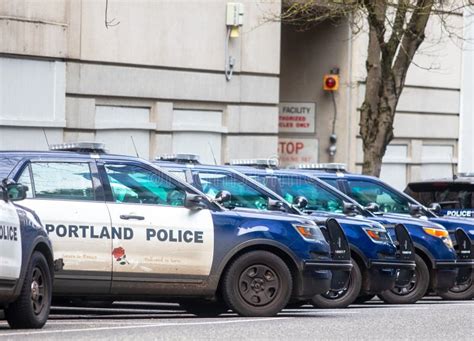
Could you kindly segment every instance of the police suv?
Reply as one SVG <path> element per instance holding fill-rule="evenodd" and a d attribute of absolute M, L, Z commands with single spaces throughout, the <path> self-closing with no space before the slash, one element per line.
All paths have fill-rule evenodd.
<path fill-rule="evenodd" d="M 341 214 L 337 214 L 329 209 L 322 209 L 310 216 L 315 222 L 319 223 L 331 217 L 335 217 L 346 233 L 350 247 L 346 256 L 352 260 L 354 266 L 348 282 L 342 282 L 342 286 L 335 285 L 327 292 L 312 298 L 311 303 L 318 308 L 343 308 L 355 302 L 363 301 L 395 286 L 408 286 L 413 275 L 415 267 L 413 245 L 406 229 L 402 226 L 398 226 L 397 241 L 400 246 L 398 250 L 382 225 L 359 217 L 346 216 L 342 214 L 343 205 L 343 201 L 324 188 L 317 190 L 308 191 L 308 185 L 299 181 L 297 185 L 302 185 L 303 190 L 290 201 L 293 205 L 289 204 L 280 196 L 258 182 L 227 166 L 216 166 L 199 164 L 197 155 L 182 154 L 159 156 L 155 163 L 169 170 L 187 181 L 210 197 L 222 200 L 224 206 L 237 211 L 248 210 L 272 211 L 276 214 L 284 215 L 289 213 L 302 215 L 302 211 L 314 208 L 315 194 L 328 206 L 340 206 Z M 310 204 L 304 195 L 309 195 Z M 314 187 L 309 183 L 309 189 Z"/>
<path fill-rule="evenodd" d="M 379 221 L 397 219 L 413 218 L 425 224 L 427 228 L 411 230 L 418 255 L 422 258 L 425 265 L 425 278 L 431 277 L 431 283 L 437 284 L 437 294 L 446 299 L 468 300 L 474 298 L 473 274 L 474 262 L 474 222 L 469 218 L 438 217 L 436 205 L 429 209 L 422 205 L 411 197 L 404 193 L 395 189 L 378 178 L 370 176 L 350 173 L 345 170 L 345 164 L 304 164 L 299 166 L 299 172 L 310 173 L 348 195 L 362 205 L 367 207 L 374 212 Z M 455 255 L 457 259 L 453 262 L 452 257 L 444 251 L 444 247 L 435 248 L 435 242 L 437 238 L 443 238 L 447 241 L 448 233 L 456 251 Z M 449 272 L 452 273 L 453 265 L 459 270 L 456 277 L 452 276 L 455 285 L 446 287 Z M 447 230 L 430 229 L 429 224 L 436 226 L 442 226 Z M 437 281 L 432 276 L 438 276 Z"/>
<path fill-rule="evenodd" d="M 255 212 L 231 212 L 184 182 L 142 159 L 105 153 L 103 145 L 84 143 L 51 146 L 56 151 L 42 152 L 0 152 L 0 160 L 5 160 L 11 165 L 6 172 L 12 178 L 28 185 L 32 190 L 24 205 L 35 210 L 42 220 L 51 239 L 58 263 L 53 294 L 57 297 L 85 297 L 89 299 L 150 299 L 180 303 L 190 312 L 201 315 L 218 315 L 230 308 L 242 316 L 273 316 L 291 301 L 306 300 L 329 289 L 332 276 L 331 270 L 351 269 L 351 262 L 332 260 L 330 247 L 319 228 L 313 221 L 296 216 L 278 217 Z"/>
<path fill-rule="evenodd" d="M 4 309 L 5 316 L 10 326 L 14 328 L 40 328 L 45 324 L 49 314 L 52 292 L 53 256 L 50 242 L 38 219 L 32 211 L 15 206 L 12 202 L 24 199 L 27 187 L 4 179 L 0 184 L 0 309 Z"/>
<path fill-rule="evenodd" d="M 387 303 L 412 303 L 423 297 L 429 289 L 441 293 L 445 292 L 457 283 L 464 283 L 469 280 L 473 263 L 470 257 L 470 242 L 466 234 L 461 230 L 456 236 L 466 247 L 462 249 L 462 253 L 457 254 L 447 230 L 442 226 L 432 221 L 418 219 L 401 215 L 381 215 L 370 212 L 373 208 L 369 207 L 364 208 L 348 196 L 310 174 L 297 170 L 282 170 L 270 168 L 239 166 L 239 171 L 255 178 L 286 198 L 291 201 L 291 198 L 304 193 L 310 203 L 306 209 L 317 211 L 326 209 L 335 213 L 341 212 L 347 215 L 361 215 L 366 219 L 380 223 L 385 226 L 391 236 L 395 237 L 395 228 L 396 224 L 402 224 L 407 228 L 414 243 L 416 268 L 415 275 L 408 286 L 394 288 L 377 295 Z M 320 194 L 323 189 L 330 192 L 338 200 L 325 201 Z"/>

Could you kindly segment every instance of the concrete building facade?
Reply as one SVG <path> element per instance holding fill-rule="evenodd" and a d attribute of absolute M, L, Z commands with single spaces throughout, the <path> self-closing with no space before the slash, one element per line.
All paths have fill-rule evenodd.
<path fill-rule="evenodd" d="M 223 163 L 235 158 L 279 157 L 283 164 L 333 161 L 347 163 L 352 170 L 360 169 L 362 153 L 358 127 L 358 109 L 362 102 L 365 76 L 364 57 L 367 43 L 365 34 L 354 35 L 345 21 L 322 24 L 303 32 L 274 20 L 281 11 L 281 0 L 242 0 L 244 14 L 238 37 L 229 37 L 226 22 L 227 0 L 108 0 L 107 19 L 112 26 L 104 26 L 106 0 L 3 0 L 0 9 L 0 149 L 46 149 L 48 144 L 82 140 L 104 141 L 111 152 L 137 154 L 147 159 L 159 154 L 183 152 L 200 154 L 204 162 Z M 415 62 L 432 70 L 411 67 L 394 126 L 396 138 L 388 148 L 382 176 L 401 188 L 408 180 L 449 174 L 458 162 L 458 149 L 470 153 L 472 126 L 472 102 L 462 102 L 462 96 L 472 98 L 472 78 L 464 74 L 473 70 L 466 61 L 471 55 L 464 53 L 459 43 L 441 35 L 438 22 L 432 21 L 429 29 L 432 34 Z M 339 68 L 341 83 L 333 98 L 322 90 L 322 76 L 334 68 Z M 337 138 L 337 153 L 332 159 L 327 152 L 333 121 Z M 307 116 L 306 121 L 292 128 L 284 121 L 298 116 L 298 112 Z M 229 81 L 224 74 L 230 56 L 235 64 L 232 77 Z M 450 18 L 454 25 L 462 27 L 463 15 Z M 467 138 L 461 139 L 468 148 L 461 148 L 458 141 L 462 130 Z"/>

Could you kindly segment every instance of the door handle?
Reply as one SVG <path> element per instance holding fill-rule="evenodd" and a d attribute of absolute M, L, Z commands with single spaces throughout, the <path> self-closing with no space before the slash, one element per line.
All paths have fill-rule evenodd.
<path fill-rule="evenodd" d="M 128 215 L 120 215 L 120 219 L 127 220 L 143 220 L 146 218 L 143 216 L 136 215 L 130 214 Z"/>

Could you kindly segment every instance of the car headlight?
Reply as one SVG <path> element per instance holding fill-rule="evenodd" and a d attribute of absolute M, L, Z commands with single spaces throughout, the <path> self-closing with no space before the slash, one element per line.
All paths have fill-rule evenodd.
<path fill-rule="evenodd" d="M 453 248 L 453 244 L 448 231 L 444 229 L 440 229 L 435 227 L 423 227 L 424 232 L 428 234 L 429 235 L 440 238 L 449 248 Z"/>
<path fill-rule="evenodd" d="M 372 241 L 380 243 L 383 243 L 392 242 L 390 237 L 387 232 L 384 228 L 370 227 L 369 228 L 368 226 L 363 228 L 366 233 Z"/>
<path fill-rule="evenodd" d="M 316 225 L 301 225 L 295 224 L 293 225 L 296 230 L 303 238 L 303 239 L 311 241 L 318 241 L 325 240 L 325 238 L 320 228 Z"/>

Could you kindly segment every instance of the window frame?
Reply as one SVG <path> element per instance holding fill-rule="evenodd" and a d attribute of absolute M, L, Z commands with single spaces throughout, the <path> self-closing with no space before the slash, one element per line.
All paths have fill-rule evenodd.
<path fill-rule="evenodd" d="M 124 202 L 120 203 L 115 200 L 113 195 L 112 188 L 109 181 L 107 172 L 106 165 L 112 165 L 131 166 L 140 168 L 152 173 L 162 178 L 182 190 L 187 194 L 189 193 L 201 195 L 201 194 L 184 185 L 171 176 L 157 168 L 151 167 L 146 164 L 125 160 L 102 160 L 96 160 L 100 178 L 104 187 L 104 195 L 106 203 L 113 203 L 123 205 L 137 205 L 156 206 L 170 208 L 185 208 L 185 205 L 179 206 L 175 206 L 164 204 L 137 203 Z M 216 209 L 209 200 L 208 201 L 205 195 L 203 201 L 208 209 L 215 210 Z"/>
<path fill-rule="evenodd" d="M 15 176 L 12 178 L 17 182 L 22 177 L 25 170 L 28 169 L 31 185 L 31 189 L 32 196 L 28 200 L 46 200 L 63 201 L 94 202 L 104 202 L 104 196 L 103 187 L 99 179 L 97 167 L 94 160 L 82 158 L 73 159 L 47 158 L 42 157 L 37 159 L 31 158 L 25 159 L 23 163 L 18 165 L 18 169 L 14 171 Z M 94 199 L 78 199 L 56 198 L 44 198 L 36 196 L 36 186 L 31 165 L 39 163 L 55 163 L 78 164 L 87 164 L 90 172 Z"/>

